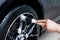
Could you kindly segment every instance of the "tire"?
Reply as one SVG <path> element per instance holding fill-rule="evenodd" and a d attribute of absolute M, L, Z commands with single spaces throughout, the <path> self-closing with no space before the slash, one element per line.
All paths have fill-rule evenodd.
<path fill-rule="evenodd" d="M 19 6 L 11 10 L 4 19 L 2 23 L 1 22 L 2 27 L 0 28 L 0 32 L 1 36 L 0 34 L 0 40 L 13 40 L 11 39 L 7 39 L 8 31 L 12 28 L 10 27 L 13 21 L 20 15 L 24 13 L 28 13 L 27 14 L 29 13 L 35 16 L 34 18 L 37 19 L 39 19 L 35 10 L 31 7 L 27 5 L 23 5 Z M 40 33 L 40 28 L 39 27 L 35 27 L 32 33 L 34 35 L 34 33 L 37 33 L 39 35 Z M 34 36 L 35 37 L 28 37 L 27 40 L 36 40 L 38 39 L 36 38 L 40 36 Z M 36 26 L 38 26 L 37 24 Z M 16 37 L 15 36 L 15 38 L 16 38 Z M 15 39 L 14 38 L 14 40 L 15 40 Z M 26 39 L 25 38 L 25 40 L 26 40 Z"/>

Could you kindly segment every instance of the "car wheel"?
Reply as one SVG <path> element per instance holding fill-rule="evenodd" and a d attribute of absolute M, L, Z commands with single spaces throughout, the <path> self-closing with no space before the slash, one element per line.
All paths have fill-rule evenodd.
<path fill-rule="evenodd" d="M 39 25 L 31 23 L 31 21 L 34 17 L 34 19 L 39 19 L 35 10 L 31 7 L 27 5 L 22 5 L 20 6 L 19 6 L 11 10 L 4 19 L 1 25 L 3 25 L 3 27 L 1 28 L 4 28 L 0 31 L 1 33 L 0 32 L 1 36 L 1 40 L 37 40 L 39 36 L 40 32 L 40 27 L 37 26 Z"/>

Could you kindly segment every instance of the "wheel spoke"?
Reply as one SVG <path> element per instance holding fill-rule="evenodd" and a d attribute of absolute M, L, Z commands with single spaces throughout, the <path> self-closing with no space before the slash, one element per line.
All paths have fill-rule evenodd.
<path fill-rule="evenodd" d="M 22 14 L 19 16 L 19 21 L 20 21 L 18 26 L 15 26 L 13 27 L 14 31 L 13 32 L 8 33 L 8 36 L 11 36 L 9 37 L 11 40 L 27 40 L 28 37 L 34 37 L 34 36 L 38 36 L 38 34 L 35 33 L 35 34 L 32 34 L 35 27 L 36 27 L 36 24 L 31 23 L 31 19 L 34 18 L 29 14 L 30 16 L 27 16 L 28 14 L 27 15 Z M 17 19 L 18 19 L 18 16 L 17 19 L 14 19 L 17 20 L 16 22 L 18 21 Z M 15 27 L 18 27 L 18 28 L 14 29 Z M 11 31 L 11 27 L 9 31 Z M 18 33 L 15 35 L 16 32 Z M 11 33 L 13 33 L 12 36 Z M 14 35 L 16 36 L 14 37 Z M 30 16 L 31 16 L 31 17 Z"/>
<path fill-rule="evenodd" d="M 18 29 L 18 33 L 21 34 L 23 25 L 23 23 L 21 22 Z"/>
<path fill-rule="evenodd" d="M 30 29 L 28 33 L 28 34 L 32 33 L 33 30 L 35 26 L 35 23 Z"/>
<path fill-rule="evenodd" d="M 29 37 L 39 36 L 37 35 L 39 34 L 33 34 L 35 35 L 31 34 Z"/>
<path fill-rule="evenodd" d="M 26 31 L 27 33 L 29 29 L 28 29 L 31 25 L 31 24 L 27 26 L 26 25 L 23 31 L 21 32 L 25 32 Z"/>

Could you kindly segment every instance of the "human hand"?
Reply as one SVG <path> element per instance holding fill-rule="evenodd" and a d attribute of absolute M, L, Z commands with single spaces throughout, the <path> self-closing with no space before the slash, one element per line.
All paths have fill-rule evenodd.
<path fill-rule="evenodd" d="M 46 29 L 48 31 L 56 32 L 60 32 L 60 25 L 57 23 L 49 19 L 45 19 L 47 20 L 36 20 L 36 22 L 35 23 L 42 26 L 42 28 Z"/>

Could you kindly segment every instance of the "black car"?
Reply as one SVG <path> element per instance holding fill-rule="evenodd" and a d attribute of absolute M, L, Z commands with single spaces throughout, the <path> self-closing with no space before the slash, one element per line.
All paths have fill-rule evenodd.
<path fill-rule="evenodd" d="M 43 19 L 43 15 L 42 6 L 37 0 L 5 0 L 6 1 L 3 0 L 2 1 L 5 1 L 2 3 L 1 1 L 0 9 L 0 40 L 38 40 L 38 38 L 42 33 L 42 29 L 43 28 L 39 27 L 39 25 L 32 23 L 31 22 L 32 19 Z"/>

